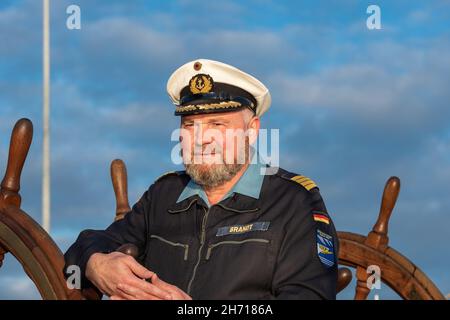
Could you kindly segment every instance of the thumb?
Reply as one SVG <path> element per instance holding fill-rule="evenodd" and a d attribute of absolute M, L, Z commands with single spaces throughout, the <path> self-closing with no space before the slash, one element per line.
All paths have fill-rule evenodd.
<path fill-rule="evenodd" d="M 134 260 L 130 260 L 130 261 L 128 264 L 132 272 L 137 276 L 142 279 L 146 279 L 151 278 L 154 274 L 155 273 L 147 269 L 140 264 L 135 260 L 133 259 Z"/>
<path fill-rule="evenodd" d="M 151 281 L 154 285 L 155 285 L 164 289 L 171 289 L 171 285 L 159 278 L 156 273 L 152 276 Z"/>
<path fill-rule="evenodd" d="M 151 279 L 152 283 L 153 284 L 158 287 L 170 291 L 174 300 L 192 300 L 192 297 L 191 297 L 182 290 L 177 287 L 170 284 L 166 282 L 161 279 L 155 274 L 154 275 Z"/>

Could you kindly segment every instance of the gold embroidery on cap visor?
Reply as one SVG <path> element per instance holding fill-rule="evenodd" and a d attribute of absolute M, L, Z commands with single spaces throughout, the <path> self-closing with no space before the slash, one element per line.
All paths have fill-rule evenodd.
<path fill-rule="evenodd" d="M 191 79 L 189 83 L 189 86 L 191 93 L 196 94 L 204 93 L 208 93 L 212 91 L 213 87 L 213 80 L 210 75 L 204 74 L 198 74 L 191 78 Z"/>
<path fill-rule="evenodd" d="M 226 109 L 231 108 L 242 107 L 241 103 L 233 101 L 228 101 L 230 102 L 224 102 L 209 104 L 190 105 L 182 106 L 177 106 L 175 112 L 178 113 L 187 112 L 201 110 L 205 110 L 220 109 L 224 108 Z"/>

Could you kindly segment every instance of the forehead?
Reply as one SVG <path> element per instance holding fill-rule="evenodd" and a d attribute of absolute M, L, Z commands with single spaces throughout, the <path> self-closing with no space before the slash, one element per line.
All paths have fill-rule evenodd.
<path fill-rule="evenodd" d="M 233 111 L 235 112 L 225 112 L 215 113 L 205 114 L 187 115 L 181 116 L 181 120 L 182 122 L 191 121 L 196 121 L 205 122 L 222 120 L 223 121 L 237 121 L 243 119 L 242 112 L 238 111 Z"/>

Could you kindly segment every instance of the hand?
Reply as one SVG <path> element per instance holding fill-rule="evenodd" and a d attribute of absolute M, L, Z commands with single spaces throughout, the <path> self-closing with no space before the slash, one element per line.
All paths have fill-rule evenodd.
<path fill-rule="evenodd" d="M 86 277 L 101 291 L 108 296 L 115 297 L 122 299 L 148 299 L 153 300 L 172 299 L 172 291 L 176 298 L 180 294 L 174 290 L 168 291 L 169 287 L 159 282 L 155 273 L 147 269 L 141 265 L 132 257 L 119 252 L 113 252 L 108 254 L 98 253 L 93 254 L 88 260 L 86 268 Z M 149 283 L 144 279 L 154 279 L 160 285 Z"/>
<path fill-rule="evenodd" d="M 173 300 L 193 300 L 190 296 L 183 291 L 177 287 L 166 282 L 162 280 L 154 273 L 150 279 L 152 284 L 160 289 L 164 291 L 169 292 Z M 131 299 L 135 300 L 136 291 L 137 289 L 132 286 L 123 284 L 119 284 L 119 290 L 122 291 L 122 295 L 112 295 L 110 300 L 120 300 Z M 147 297 L 139 298 L 137 299 L 148 299 L 152 300 L 151 294 Z"/>

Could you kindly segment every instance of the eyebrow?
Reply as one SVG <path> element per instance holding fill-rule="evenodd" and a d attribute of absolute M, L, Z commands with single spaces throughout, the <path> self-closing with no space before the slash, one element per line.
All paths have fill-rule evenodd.
<path fill-rule="evenodd" d="M 230 120 L 223 118 L 218 117 L 216 118 L 212 118 L 206 121 L 206 123 L 212 123 L 217 122 L 230 123 Z M 191 119 L 183 119 L 182 122 L 183 124 L 188 123 L 192 123 L 196 121 L 197 120 Z"/>
<path fill-rule="evenodd" d="M 229 123 L 230 121 L 228 119 L 224 118 L 213 118 L 207 121 L 209 123 L 218 122 Z"/>

